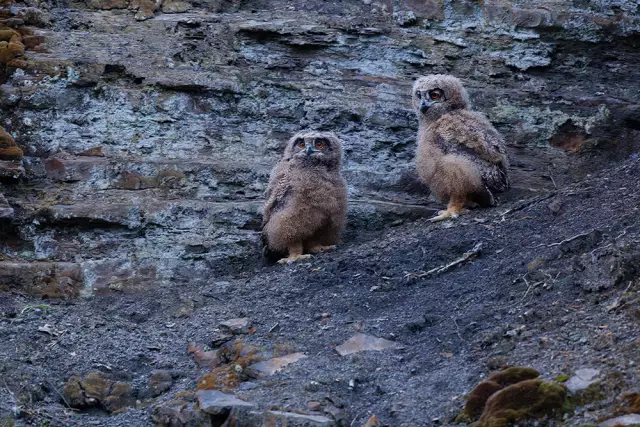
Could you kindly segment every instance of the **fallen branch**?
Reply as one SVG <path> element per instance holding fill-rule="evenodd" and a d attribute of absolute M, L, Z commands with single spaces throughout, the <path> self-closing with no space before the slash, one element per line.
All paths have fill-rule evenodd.
<path fill-rule="evenodd" d="M 53 384 L 47 380 L 46 381 L 51 389 L 52 388 L 57 395 L 61 398 L 69 410 L 74 411 L 79 411 L 78 409 L 74 408 L 72 408 L 68 402 L 63 395 L 64 394 L 61 394 Z"/>
<path fill-rule="evenodd" d="M 547 247 L 551 247 L 558 246 L 563 244 L 568 243 L 577 239 L 588 236 L 596 230 L 594 228 L 594 230 L 571 237 L 560 242 L 548 244 Z"/>
<path fill-rule="evenodd" d="M 432 269 L 426 272 L 416 273 L 407 273 L 404 278 L 421 278 L 426 277 L 432 275 L 437 275 L 446 272 L 450 270 L 454 267 L 465 262 L 470 259 L 480 254 L 483 246 L 481 241 L 474 246 L 472 250 L 465 253 L 459 258 L 445 265 L 438 267 Z"/>
<path fill-rule="evenodd" d="M 506 215 L 519 211 L 531 205 L 548 199 L 556 196 L 557 192 L 551 192 L 553 193 L 524 202 L 513 208 L 508 209 L 501 214 L 501 221 L 504 221 Z"/>

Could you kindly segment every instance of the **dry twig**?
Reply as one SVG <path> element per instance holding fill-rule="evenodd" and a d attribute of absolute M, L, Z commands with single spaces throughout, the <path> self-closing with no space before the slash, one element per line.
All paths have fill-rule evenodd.
<path fill-rule="evenodd" d="M 524 202 L 513 208 L 508 209 L 501 214 L 501 221 L 504 221 L 506 215 L 519 211 L 531 205 L 548 199 L 556 196 L 557 192 L 553 192 L 544 196 L 527 201 Z"/>
<path fill-rule="evenodd" d="M 479 242 L 474 246 L 472 250 L 465 253 L 459 258 L 445 265 L 434 268 L 426 272 L 416 273 L 407 273 L 404 278 L 421 278 L 426 277 L 432 275 L 437 275 L 446 272 L 450 270 L 454 267 L 465 262 L 470 259 L 480 254 L 483 246 L 483 242 Z"/>
<path fill-rule="evenodd" d="M 591 230 L 591 231 L 573 236 L 560 242 L 548 244 L 547 247 L 552 247 L 561 245 L 576 240 L 580 238 L 588 236 L 596 230 Z"/>

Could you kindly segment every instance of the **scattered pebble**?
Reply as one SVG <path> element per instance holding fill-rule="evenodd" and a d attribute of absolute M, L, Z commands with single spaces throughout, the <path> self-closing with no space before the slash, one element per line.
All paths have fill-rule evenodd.
<path fill-rule="evenodd" d="M 246 334 L 249 333 L 251 323 L 249 318 L 235 318 L 220 323 L 219 325 L 220 329 L 224 332 L 228 332 L 234 335 Z"/>

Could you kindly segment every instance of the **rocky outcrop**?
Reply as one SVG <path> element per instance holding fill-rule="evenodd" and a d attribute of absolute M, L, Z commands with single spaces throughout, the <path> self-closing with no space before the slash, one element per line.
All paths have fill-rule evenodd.
<path fill-rule="evenodd" d="M 229 270 L 229 261 L 245 255 L 256 256 L 262 197 L 269 173 L 289 136 L 301 128 L 332 130 L 345 140 L 345 172 L 351 202 L 349 239 L 366 230 L 432 214 L 438 206 L 428 201 L 427 192 L 415 180 L 412 163 L 417 122 L 410 107 L 408 92 L 415 77 L 428 73 L 453 73 L 467 84 L 474 106 L 488 115 L 507 140 L 515 189 L 505 197 L 518 198 L 580 178 L 608 160 L 626 157 L 638 150 L 640 118 L 636 95 L 640 87 L 637 43 L 640 24 L 635 1 L 419 1 L 252 1 L 160 2 L 95 0 L 59 6 L 19 1 L 2 11 L 0 35 L 6 53 L 0 89 L 0 122 L 24 149 L 24 177 L 2 183 L 3 215 L 11 223 L 0 230 L 1 256 L 16 262 L 75 262 L 81 268 L 85 293 L 125 291 L 187 280 L 208 280 L 214 273 Z"/>

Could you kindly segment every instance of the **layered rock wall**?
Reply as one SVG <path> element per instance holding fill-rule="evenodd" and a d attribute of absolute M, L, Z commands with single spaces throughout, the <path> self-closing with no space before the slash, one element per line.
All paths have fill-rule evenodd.
<path fill-rule="evenodd" d="M 256 256 L 262 197 L 269 173 L 289 136 L 303 128 L 334 130 L 345 142 L 345 175 L 350 186 L 352 238 L 363 228 L 377 228 L 394 220 L 430 214 L 436 206 L 415 179 L 412 164 L 417 123 L 409 104 L 412 79 L 427 73 L 451 73 L 464 80 L 475 108 L 485 113 L 507 139 L 514 189 L 505 198 L 519 198 L 576 180 L 612 160 L 634 155 L 640 144 L 640 36 L 640 10 L 635 0 L 512 1 L 412 0 L 317 1 L 229 0 L 148 2 L 132 0 L 47 3 L 29 0 L 3 6 L 0 48 L 3 52 L 0 94 L 0 123 L 15 139 L 26 157 L 2 160 L 0 200 L 0 269 L 13 272 L 10 279 L 0 273 L 0 287 L 15 287 L 21 273 L 58 280 L 51 267 L 59 264 L 75 272 L 69 285 L 85 292 L 127 290 L 184 280 L 209 279 L 239 256 Z"/>

